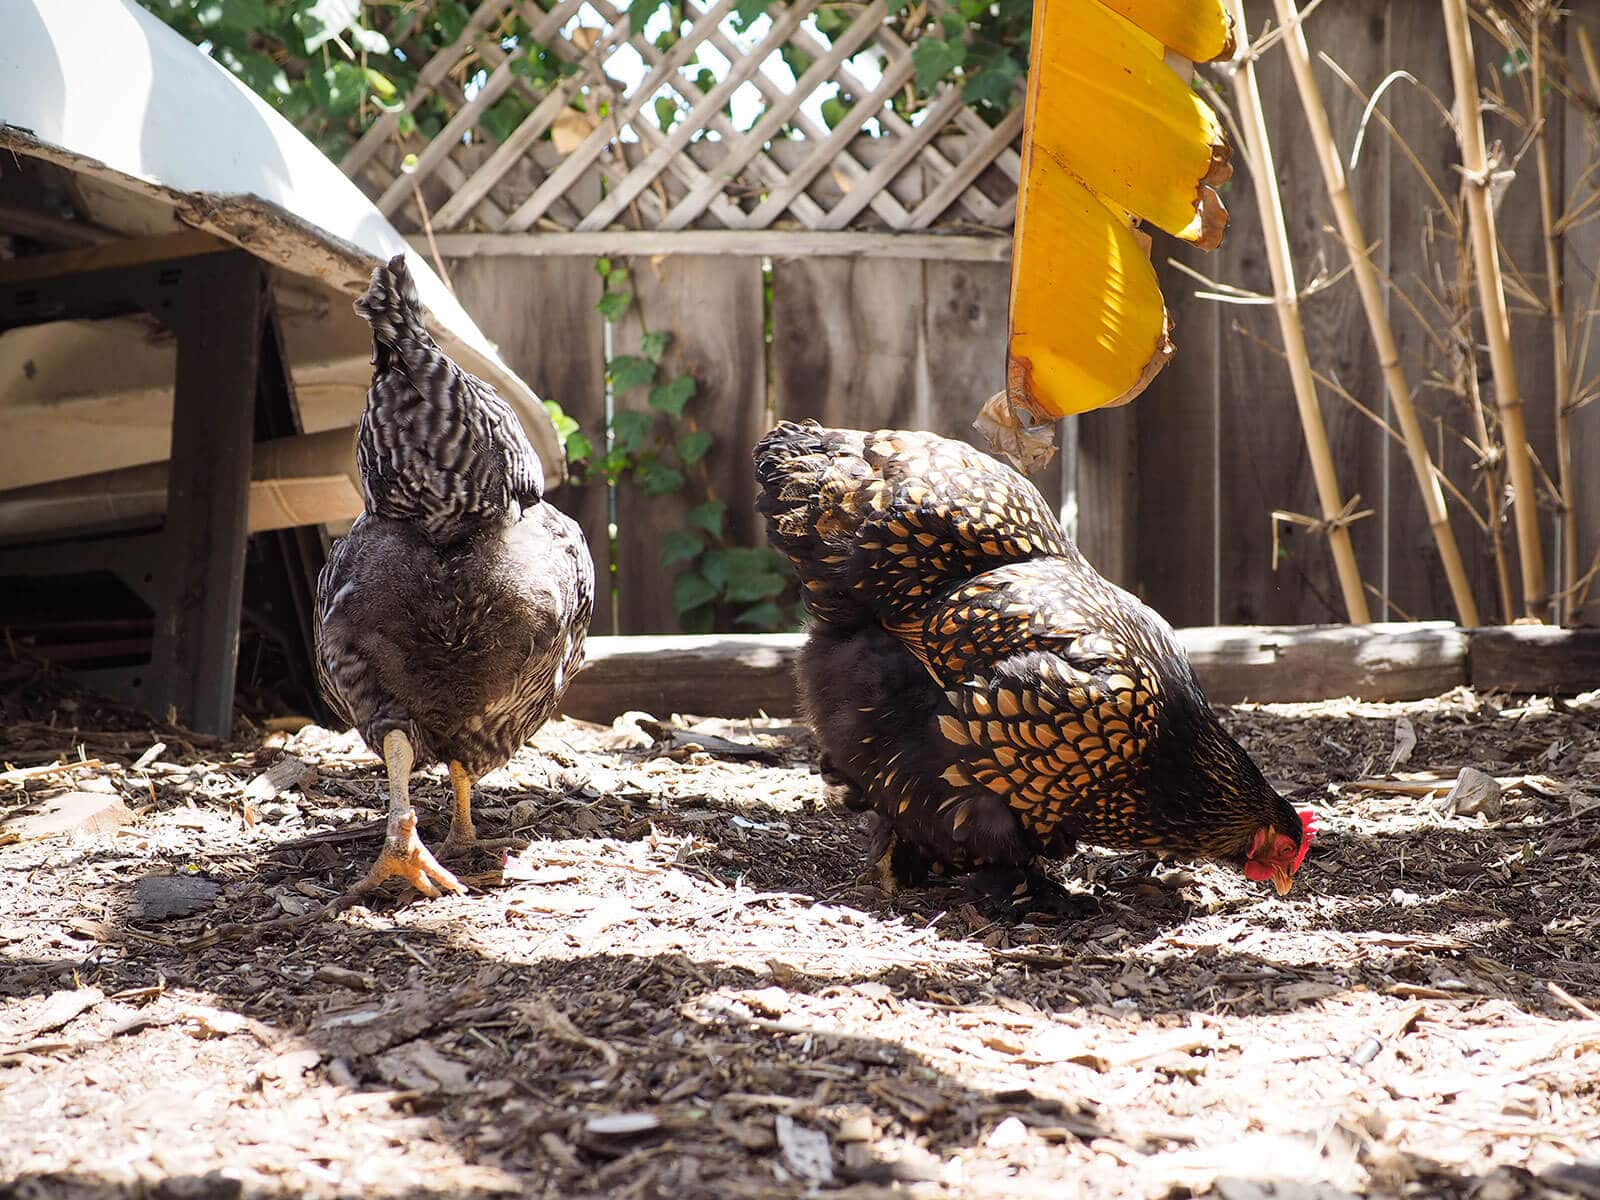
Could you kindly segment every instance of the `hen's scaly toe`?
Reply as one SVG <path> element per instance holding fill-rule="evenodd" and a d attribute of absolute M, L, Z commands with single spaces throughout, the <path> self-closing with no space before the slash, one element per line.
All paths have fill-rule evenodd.
<path fill-rule="evenodd" d="M 378 859 L 365 877 L 346 894 L 349 898 L 372 892 L 390 878 L 402 879 L 423 895 L 432 899 L 445 892 L 462 893 L 466 890 L 453 873 L 443 866 L 417 837 L 415 816 L 408 815 L 397 830 L 388 838 Z"/>

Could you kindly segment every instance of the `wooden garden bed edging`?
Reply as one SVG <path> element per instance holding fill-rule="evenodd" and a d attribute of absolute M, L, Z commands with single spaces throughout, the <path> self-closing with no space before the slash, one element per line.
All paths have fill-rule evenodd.
<path fill-rule="evenodd" d="M 1464 685 L 1521 693 L 1572 694 L 1600 688 L 1600 629 L 1561 629 L 1544 626 L 1489 627 L 1468 631 L 1446 622 L 1283 627 L 1233 626 L 1182 629 L 1179 633 L 1209 698 L 1215 703 L 1308 701 L 1349 696 L 1374 701 L 1421 699 Z M 804 636 L 797 634 L 590 638 L 586 665 L 569 689 L 561 710 L 569 716 L 606 723 L 630 709 L 664 716 L 676 712 L 732 717 L 798 715 L 791 672 Z"/>

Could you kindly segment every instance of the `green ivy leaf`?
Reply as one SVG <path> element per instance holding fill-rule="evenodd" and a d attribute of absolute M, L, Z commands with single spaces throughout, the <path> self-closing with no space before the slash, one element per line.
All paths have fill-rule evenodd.
<path fill-rule="evenodd" d="M 954 13 L 946 12 L 940 16 L 939 23 L 945 39 L 953 43 L 960 42 L 966 30 L 967 23 L 964 18 Z"/>
<path fill-rule="evenodd" d="M 433 6 L 433 19 L 442 43 L 447 45 L 455 43 L 464 31 L 470 19 L 470 12 L 460 3 L 455 0 L 443 0 Z"/>
<path fill-rule="evenodd" d="M 677 105 L 671 98 L 663 96 L 655 98 L 654 109 L 660 129 L 664 132 L 669 132 L 678 119 L 679 113 Z"/>
<path fill-rule="evenodd" d="M 667 0 L 632 0 L 627 9 L 630 31 L 636 35 L 642 32 L 649 19 L 665 4 Z"/>
<path fill-rule="evenodd" d="M 657 460 L 653 460 L 636 469 L 635 477 L 642 491 L 651 496 L 668 495 L 681 489 L 685 481 L 682 472 Z"/>
<path fill-rule="evenodd" d="M 825 4 L 817 9 L 814 19 L 818 31 L 830 41 L 849 28 L 851 16 L 840 6 Z"/>
<path fill-rule="evenodd" d="M 622 319 L 632 301 L 632 292 L 606 292 L 595 305 L 595 309 L 608 321 L 615 323 Z"/>
<path fill-rule="evenodd" d="M 555 426 L 559 436 L 564 440 L 577 431 L 579 427 L 577 421 L 567 414 L 558 402 L 548 399 L 543 401 L 543 405 Z"/>
<path fill-rule="evenodd" d="M 827 127 L 832 130 L 849 115 L 849 108 L 842 100 L 835 96 L 824 101 L 820 108 L 820 113 Z"/>
<path fill-rule="evenodd" d="M 715 610 L 709 605 L 704 605 L 679 615 L 679 623 L 681 631 L 691 634 L 709 634 L 714 632 L 715 620 Z"/>
<path fill-rule="evenodd" d="M 660 567 L 669 568 L 679 563 L 694 560 L 703 550 L 703 542 L 698 535 L 688 530 L 675 529 L 669 531 L 663 536 L 659 556 Z"/>
<path fill-rule="evenodd" d="M 760 16 L 765 13 L 770 5 L 771 0 L 738 0 L 734 14 L 736 22 L 736 28 L 742 33 Z"/>
<path fill-rule="evenodd" d="M 811 66 L 814 60 L 810 56 L 786 43 L 779 50 L 780 55 L 784 62 L 788 65 L 796 80 L 800 79 Z M 907 4 L 911 0 L 904 0 Z"/>
<path fill-rule="evenodd" d="M 611 379 L 615 393 L 620 394 L 642 385 L 650 383 L 654 379 L 657 369 L 654 363 L 648 359 L 635 356 L 624 355 L 613 358 L 608 365 L 608 373 Z M 654 390 L 651 401 L 654 405 Z"/>
<path fill-rule="evenodd" d="M 682 375 L 652 389 L 649 395 L 648 402 L 652 408 L 674 417 L 681 416 L 689 400 L 693 398 L 697 390 L 697 382 L 692 376 Z"/>
<path fill-rule="evenodd" d="M 774 570 L 764 547 L 746 548 L 731 548 L 726 551 L 725 563 L 727 574 L 722 590 L 729 600 L 737 602 L 752 602 L 770 598 L 782 593 L 786 580 Z"/>
<path fill-rule="evenodd" d="M 701 573 L 719 595 L 723 591 L 729 578 L 730 569 L 728 557 L 730 551 L 726 548 L 712 549 L 704 555 L 700 564 Z"/>
<path fill-rule="evenodd" d="M 614 412 L 612 420 L 613 450 L 625 454 L 631 454 L 647 441 L 654 427 L 654 418 L 652 414 L 635 410 L 624 409 Z"/>
<path fill-rule="evenodd" d="M 673 580 L 673 610 L 681 616 L 689 611 L 714 600 L 716 596 L 716 590 L 699 572 L 685 571 L 678 574 Z"/>
<path fill-rule="evenodd" d="M 772 631 L 782 628 L 786 623 L 781 609 L 773 601 L 767 600 L 750 607 L 735 618 L 735 624 L 754 627 L 766 631 Z"/>
<path fill-rule="evenodd" d="M 593 444 L 585 434 L 575 431 L 566 437 L 564 444 L 565 453 L 569 462 L 576 463 L 586 460 L 593 455 Z"/>
<path fill-rule="evenodd" d="M 667 331 L 652 331 L 642 335 L 640 345 L 640 351 L 643 356 L 654 363 L 660 363 L 672 340 L 672 334 Z"/>
<path fill-rule="evenodd" d="M 963 88 L 963 99 L 969 104 L 986 103 L 1003 110 L 1009 107 L 1023 73 L 1008 56 L 968 77 Z"/>
<path fill-rule="evenodd" d="M 951 42 L 934 36 L 926 36 L 918 41 L 913 51 L 913 60 L 916 70 L 915 86 L 920 93 L 927 94 L 965 60 L 966 48 L 961 42 Z"/>
<path fill-rule="evenodd" d="M 713 435 L 708 431 L 695 431 L 686 435 L 678 441 L 676 447 L 679 458 L 685 466 L 694 466 L 704 458 L 713 443 Z"/>
<path fill-rule="evenodd" d="M 607 257 L 602 256 L 596 258 L 594 264 L 594 268 L 598 274 L 602 279 L 606 279 L 612 271 L 612 261 Z"/>
<path fill-rule="evenodd" d="M 687 515 L 687 520 L 692 527 L 702 529 L 713 538 L 720 539 L 727 507 L 726 503 L 720 500 L 713 499 L 706 501 L 692 509 Z"/>

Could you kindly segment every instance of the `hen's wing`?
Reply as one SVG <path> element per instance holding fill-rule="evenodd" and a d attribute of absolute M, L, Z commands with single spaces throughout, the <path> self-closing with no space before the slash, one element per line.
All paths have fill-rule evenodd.
<path fill-rule="evenodd" d="M 945 695 L 937 723 L 950 760 L 942 779 L 956 789 L 980 787 L 1004 799 L 1034 837 L 1049 843 L 1059 825 L 1107 844 L 1140 844 L 1154 838 L 1134 788 L 1170 725 L 1169 689 L 1184 688 L 1192 677 L 1169 627 L 1137 601 L 1077 563 L 1057 558 L 1012 565 L 984 573 L 947 594 L 916 621 L 888 627 L 924 665 Z"/>
<path fill-rule="evenodd" d="M 756 507 L 768 520 L 768 537 L 799 571 L 808 610 L 819 619 L 848 625 L 874 618 L 886 623 L 909 620 L 943 589 L 1000 565 L 1053 555 L 1081 560 L 1037 489 L 1017 472 L 961 442 L 925 433 L 885 430 L 872 433 L 825 428 L 809 422 L 781 422 L 755 448 L 756 473 L 762 490 Z"/>
<path fill-rule="evenodd" d="M 357 454 L 367 513 L 420 524 L 436 543 L 448 542 L 487 520 L 516 520 L 521 509 L 541 500 L 544 488 L 542 466 L 515 413 L 491 386 L 459 368 L 436 344 L 425 328 L 416 292 L 402 255 L 373 272 L 371 286 L 355 307 L 372 324 L 374 377 L 359 428 Z"/>

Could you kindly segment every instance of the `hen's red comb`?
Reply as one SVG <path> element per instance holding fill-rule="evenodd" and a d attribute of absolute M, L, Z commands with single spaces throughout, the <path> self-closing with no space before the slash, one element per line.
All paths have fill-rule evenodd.
<path fill-rule="evenodd" d="M 1299 848 L 1294 861 L 1292 870 L 1297 870 L 1302 863 L 1316 834 L 1318 826 L 1318 816 L 1315 811 L 1308 809 L 1297 811 L 1302 824 L 1302 837 Z"/>

